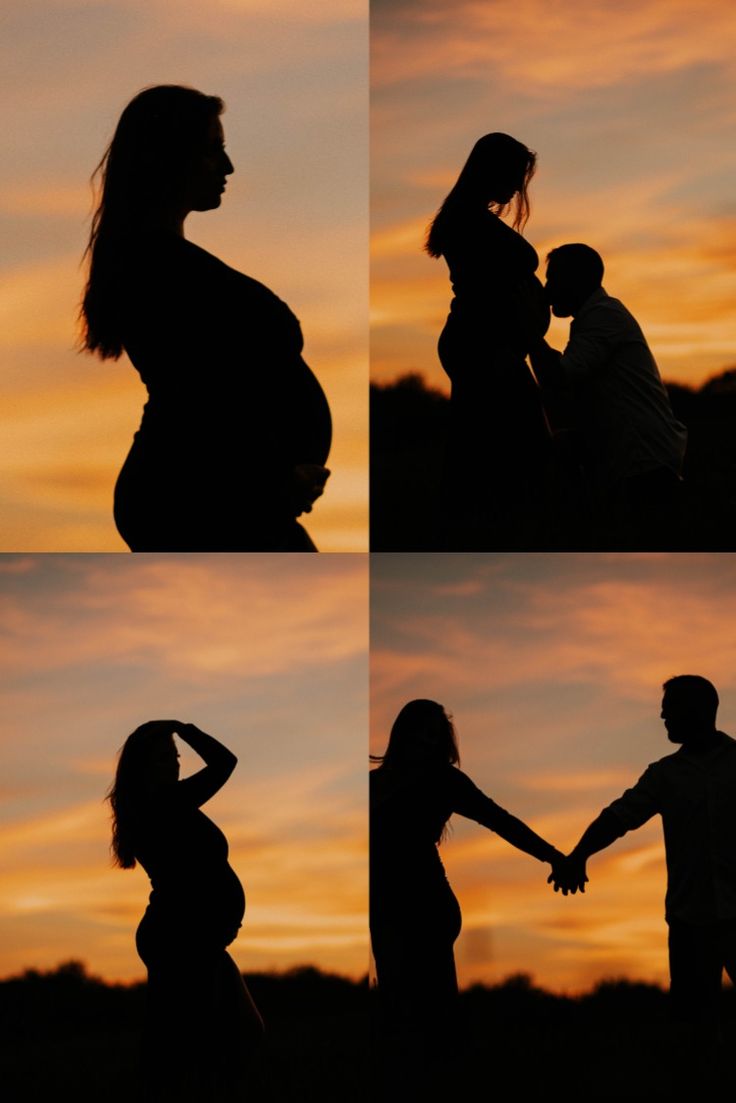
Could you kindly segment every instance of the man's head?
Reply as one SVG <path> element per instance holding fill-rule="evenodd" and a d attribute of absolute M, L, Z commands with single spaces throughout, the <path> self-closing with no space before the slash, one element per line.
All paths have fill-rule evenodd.
<path fill-rule="evenodd" d="M 546 283 L 545 288 L 554 316 L 561 317 L 573 316 L 594 291 L 601 287 L 604 271 L 603 260 L 595 250 L 584 244 L 573 243 L 562 245 L 552 250 L 547 257 Z"/>
<path fill-rule="evenodd" d="M 682 743 L 714 731 L 719 700 L 717 692 L 712 683 L 703 677 L 695 675 L 679 675 L 664 682 L 661 715 L 670 741 L 674 743 Z"/>

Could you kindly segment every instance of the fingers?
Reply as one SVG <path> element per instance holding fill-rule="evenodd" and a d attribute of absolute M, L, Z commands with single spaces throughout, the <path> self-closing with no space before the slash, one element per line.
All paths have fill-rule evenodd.
<path fill-rule="evenodd" d="M 567 857 L 554 864 L 551 872 L 547 879 L 547 884 L 552 884 L 555 892 L 561 892 L 563 896 L 574 895 L 578 892 L 585 893 L 585 885 L 588 881 L 585 864 L 573 858 Z"/>

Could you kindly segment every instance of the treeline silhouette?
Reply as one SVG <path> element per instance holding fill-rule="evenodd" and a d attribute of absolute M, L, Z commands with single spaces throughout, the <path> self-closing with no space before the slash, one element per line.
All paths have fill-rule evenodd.
<path fill-rule="evenodd" d="M 449 400 L 441 391 L 429 387 L 420 373 L 410 373 L 389 384 L 371 385 L 371 546 L 374 551 L 437 551 L 444 443 L 447 435 Z M 681 544 L 664 550 L 736 550 L 736 367 L 730 367 L 697 388 L 669 382 L 667 387 L 675 416 L 688 427 L 689 437 L 686 459 Z M 558 531 L 551 534 L 548 545 L 535 550 L 596 550 L 595 535 L 567 527 L 563 520 Z"/>
<path fill-rule="evenodd" d="M 145 1003 L 145 981 L 126 985 L 109 983 L 89 974 L 83 962 L 70 960 L 49 971 L 27 969 L 22 974 L 0 981 L 0 1052 L 3 1099 L 11 1103 L 57 1098 L 113 1103 L 139 1098 L 138 1070 L 140 1029 Z M 246 981 L 267 1025 L 268 1103 L 307 1103 L 320 1100 L 360 1103 L 368 1098 L 368 1021 L 367 980 L 358 982 L 305 965 L 282 973 L 247 973 Z"/>
<path fill-rule="evenodd" d="M 605 980 L 581 996 L 557 995 L 537 986 L 529 975 L 518 974 L 495 986 L 473 985 L 460 993 L 464 1046 L 458 1057 L 458 1094 L 492 1084 L 495 1098 L 546 1097 L 555 1078 L 566 1100 L 679 1099 L 682 1086 L 682 1065 L 689 1057 L 688 1031 L 672 1023 L 667 992 L 656 985 L 624 979 Z M 49 1097 L 114 1102 L 136 1098 L 137 1050 L 146 983 L 110 984 L 88 973 L 83 962 L 69 961 L 48 972 L 31 969 L 0 982 L 0 1018 L 3 1100 L 27 1103 Z M 279 1103 L 309 1103 L 320 1100 L 362 1103 L 370 1098 L 369 1085 L 377 1081 L 369 1056 L 368 1007 L 368 985 L 306 966 L 279 973 L 247 973 L 246 981 L 267 1021 L 271 1098 Z M 736 991 L 729 985 L 722 993 L 727 1052 L 736 1045 Z M 713 1065 L 709 1086 L 716 1090 L 727 1085 L 729 1072 Z"/>
<path fill-rule="evenodd" d="M 460 1033 L 464 1041 L 456 1057 L 455 1098 L 544 1099 L 559 1094 L 562 1099 L 601 1103 L 621 1103 L 621 1099 L 655 1101 L 686 1098 L 681 1091 L 690 1082 L 719 1094 L 733 1084 L 733 1070 L 704 1053 L 693 1055 L 691 1027 L 673 1022 L 669 994 L 655 984 L 621 978 L 600 981 L 586 994 L 575 996 L 555 994 L 537 986 L 528 974 L 516 974 L 496 986 L 474 985 L 460 992 Z M 736 993 L 730 985 L 722 991 L 725 1050 L 730 1055 L 736 1042 Z"/>

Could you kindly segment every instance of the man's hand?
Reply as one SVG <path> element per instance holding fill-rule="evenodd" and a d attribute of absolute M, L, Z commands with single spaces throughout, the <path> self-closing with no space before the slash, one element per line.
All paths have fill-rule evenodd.
<path fill-rule="evenodd" d="M 548 884 L 553 884 L 555 892 L 562 891 L 563 895 L 574 894 L 578 891 L 585 893 L 585 885 L 588 881 L 586 870 L 586 860 L 573 852 L 559 861 L 553 862 L 552 871 L 547 880 Z"/>

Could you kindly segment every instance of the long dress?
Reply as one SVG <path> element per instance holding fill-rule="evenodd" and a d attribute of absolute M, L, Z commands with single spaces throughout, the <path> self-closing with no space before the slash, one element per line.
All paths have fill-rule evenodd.
<path fill-rule="evenodd" d="M 447 455 L 445 496 L 447 513 L 481 537 L 484 530 L 501 547 L 534 530 L 533 512 L 540 510 L 540 491 L 549 443 L 549 432 L 538 388 L 525 359 L 532 337 L 545 334 L 551 315 L 537 274 L 538 254 L 528 242 L 492 213 L 485 211 L 453 220 L 443 253 L 449 268 L 454 296 L 438 345 L 440 361 L 451 382 L 451 421 Z"/>
<path fill-rule="evenodd" d="M 381 766 L 370 774 L 371 835 L 370 844 L 370 912 L 371 934 L 379 987 L 399 1003 L 416 1001 L 421 1006 L 443 1007 L 457 992 L 453 947 L 461 926 L 460 906 L 447 880 L 438 848 L 445 824 L 453 812 L 463 815 L 495 831 L 509 814 L 477 788 L 468 776 L 449 764 L 408 771 Z"/>
<path fill-rule="evenodd" d="M 494 831 L 512 817 L 479 790 L 465 773 L 448 764 L 413 770 L 379 767 L 370 774 L 370 930 L 377 977 L 380 1015 L 378 1045 L 382 1098 L 401 1100 L 420 1086 L 429 1093 L 445 1082 L 457 1060 L 458 1045 L 456 1007 L 458 990 L 453 947 L 461 928 L 461 910 L 446 876 L 437 847 L 448 819 L 455 811 Z"/>
<path fill-rule="evenodd" d="M 228 861 L 228 843 L 223 833 L 198 807 L 184 781 L 157 793 L 156 803 L 142 809 L 136 831 L 136 857 L 151 879 L 150 900 L 136 933 L 136 948 L 148 971 L 147 1010 L 143 1052 L 143 1077 L 152 1099 L 194 1098 L 240 1076 L 243 1061 L 244 1021 L 248 1016 L 250 1002 L 237 966 L 225 949 L 236 937 L 245 913 L 245 897 L 240 881 Z"/>
<path fill-rule="evenodd" d="M 125 271 L 121 274 L 119 304 L 124 347 L 149 393 L 141 423 L 117 482 L 114 512 L 118 530 L 133 551 L 285 551 L 314 549 L 299 522 L 293 482 L 296 464 L 326 464 L 331 442 L 331 417 L 324 391 L 302 356 L 303 339 L 298 319 L 273 292 L 178 235 L 158 233 L 128 247 Z"/>

